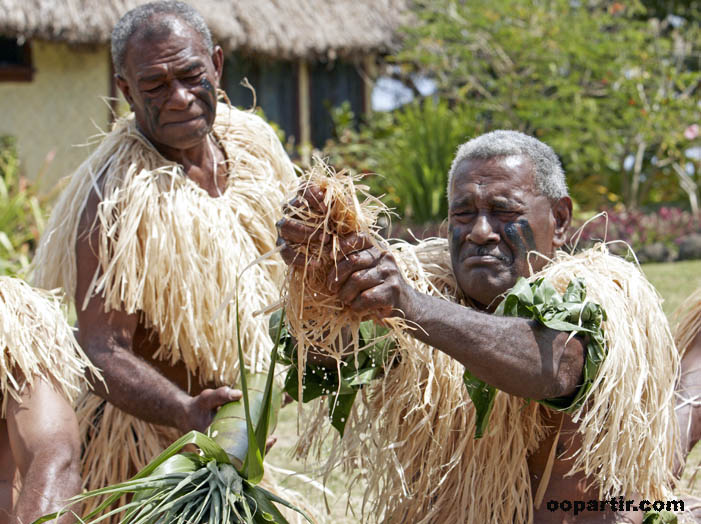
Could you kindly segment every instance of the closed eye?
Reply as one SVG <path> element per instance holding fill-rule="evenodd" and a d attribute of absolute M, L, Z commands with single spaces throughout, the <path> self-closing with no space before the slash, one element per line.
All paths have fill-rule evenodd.
<path fill-rule="evenodd" d="M 451 212 L 451 216 L 456 219 L 459 220 L 465 220 L 470 219 L 473 215 L 474 217 L 475 212 L 471 210 L 457 210 L 459 211 L 455 211 Z"/>
<path fill-rule="evenodd" d="M 158 92 L 163 88 L 163 84 L 161 84 L 151 88 L 145 89 L 144 90 L 145 93 L 148 93 L 153 94 Z"/>

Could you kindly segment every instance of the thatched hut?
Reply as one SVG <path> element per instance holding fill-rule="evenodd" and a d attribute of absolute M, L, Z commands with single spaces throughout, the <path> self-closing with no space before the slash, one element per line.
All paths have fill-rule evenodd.
<path fill-rule="evenodd" d="M 329 108 L 348 100 L 356 115 L 368 110 L 376 56 L 391 49 L 396 44 L 396 30 L 404 21 L 406 0 L 188 0 L 206 19 L 216 40 L 224 49 L 227 56 L 224 86 L 235 105 L 251 106 L 252 94 L 239 85 L 245 75 L 256 89 L 258 106 L 298 144 L 321 145 L 331 132 Z M 69 173 L 87 153 L 75 146 L 108 126 L 114 102 L 108 99 L 118 96 L 113 79 L 108 44 L 112 27 L 122 13 L 146 0 L 0 0 L 0 115 L 0 134 L 15 134 L 26 174 L 31 178 L 42 176 L 41 188 L 49 190 L 60 177 Z"/>

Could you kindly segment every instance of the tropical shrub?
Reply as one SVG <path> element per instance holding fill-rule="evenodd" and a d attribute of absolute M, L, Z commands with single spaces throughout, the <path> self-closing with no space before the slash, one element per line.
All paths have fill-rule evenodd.
<path fill-rule="evenodd" d="M 701 162 L 689 152 L 701 146 L 698 103 L 701 74 L 701 1 L 670 2 L 595 0 L 547 0 L 529 3 L 510 0 L 417 0 L 414 4 L 419 22 L 406 29 L 402 50 L 391 58 L 409 85 L 417 73 L 434 79 L 441 98 L 468 104 L 495 129 L 517 129 L 547 142 L 562 158 L 573 197 L 585 209 L 596 209 L 611 202 L 598 188 L 604 187 L 630 208 L 685 201 L 696 207 L 701 183 Z"/>
<path fill-rule="evenodd" d="M 598 240 L 615 241 L 624 241 L 637 253 L 641 253 L 646 248 L 655 244 L 662 244 L 669 251 L 672 259 L 677 252 L 679 245 L 683 239 L 695 233 L 701 233 L 701 216 L 694 217 L 691 213 L 676 207 L 669 207 L 663 206 L 654 211 L 646 212 L 621 208 L 613 208 L 605 210 L 605 215 L 590 219 L 578 218 L 573 221 L 573 231 L 582 227 L 582 232 L 579 241 L 581 245 L 586 246 Z"/>
<path fill-rule="evenodd" d="M 19 162 L 14 138 L 9 136 L 0 136 L 0 275 L 14 275 L 26 277 L 29 269 L 29 264 L 44 226 L 44 215 L 40 199 L 37 195 L 35 186 L 21 175 Z"/>
<path fill-rule="evenodd" d="M 372 173 L 366 180 L 374 194 L 382 197 L 385 203 L 403 219 L 414 223 L 439 222 L 447 216 L 446 184 L 451 162 L 459 145 L 470 138 L 483 132 L 484 127 L 467 104 L 452 104 L 443 99 L 426 98 L 411 103 L 391 113 L 376 113 L 357 130 L 352 127 L 353 119 L 348 104 L 334 111 L 337 139 L 328 143 L 324 151 L 330 162 L 338 168 L 349 168 L 357 172 Z"/>

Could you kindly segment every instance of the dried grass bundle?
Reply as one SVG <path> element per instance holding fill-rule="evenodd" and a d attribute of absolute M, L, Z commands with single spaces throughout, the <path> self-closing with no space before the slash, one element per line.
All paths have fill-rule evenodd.
<path fill-rule="evenodd" d="M 673 316 L 676 321 L 674 327 L 675 344 L 682 358 L 695 338 L 701 331 L 701 288 L 698 288 L 678 307 Z"/>
<path fill-rule="evenodd" d="M 324 468 L 325 474 L 340 464 L 366 482 L 364 517 L 390 522 L 532 523 L 533 497 L 526 458 L 552 429 L 543 423 L 544 406 L 499 391 L 486 435 L 480 440 L 474 440 L 475 414 L 462 380 L 462 366 L 439 351 L 421 343 L 402 330 L 393 332 L 401 355 L 383 380 L 362 391 L 362 405 L 355 406 L 343 439 L 336 438 Z M 600 498 L 638 493 L 661 499 L 671 494 L 673 458 L 676 452 L 676 425 L 672 401 L 679 362 L 657 294 L 636 266 L 609 254 L 603 245 L 573 257 L 562 252 L 533 279 L 544 276 L 561 292 L 575 276 L 585 279 L 589 299 L 601 304 L 609 316 L 604 328 L 608 354 L 585 405 L 571 416 L 579 422 L 583 447 L 566 451 L 575 461 L 570 473 L 584 472 L 599 490 Z M 405 276 L 420 291 L 460 302 L 445 240 L 430 240 L 416 247 L 396 243 L 392 248 Z M 321 457 L 321 439 L 327 434 L 315 425 L 301 437 L 298 452 L 304 456 Z M 325 407 L 320 405 L 314 421 L 321 424 Z"/>
<path fill-rule="evenodd" d="M 118 120 L 112 130 L 75 174 L 55 207 L 35 260 L 35 281 L 44 287 L 63 287 L 71 298 L 76 286 L 75 248 L 80 218 L 93 191 L 100 199 L 95 227 L 99 228 L 99 245 L 94 247 L 101 263 L 86 297 L 102 295 L 107 308 L 142 314 L 144 323 L 158 332 L 161 348 L 154 357 L 174 363 L 181 360 L 201 382 L 233 383 L 237 375 L 235 312 L 231 302 L 217 315 L 222 300 L 236 285 L 238 273 L 262 254 L 274 250 L 276 238 L 275 219 L 281 204 L 296 182 L 293 167 L 273 130 L 260 117 L 219 104 L 213 132 L 225 151 L 230 174 L 223 194 L 214 199 L 184 174 L 180 165 L 167 160 L 137 131 L 133 116 Z M 278 258 L 269 258 L 251 268 L 238 286 L 241 309 L 242 340 L 249 368 L 261 372 L 267 365 L 271 341 L 264 318 L 254 318 L 254 313 L 278 298 L 284 267 Z"/>
<path fill-rule="evenodd" d="M 61 307 L 61 298 L 58 293 L 39 290 L 16 278 L 0 276 L 0 347 L 2 354 L 0 361 L 0 391 L 2 395 L 2 417 L 4 417 L 7 404 L 10 396 L 19 402 L 22 389 L 40 379 L 48 381 L 71 403 L 87 384 L 84 375 L 87 368 L 98 378 L 99 373 L 82 351 L 75 339 Z"/>
<path fill-rule="evenodd" d="M 323 191 L 324 196 L 322 205 L 310 205 L 310 195 L 297 206 L 285 206 L 284 216 L 314 230 L 314 238 L 320 242 L 311 241 L 306 245 L 293 246 L 307 263 L 303 267 L 291 266 L 287 274 L 285 300 L 288 323 L 298 342 L 297 351 L 300 391 L 301 399 L 302 376 L 309 349 L 316 348 L 335 359 L 339 367 L 343 358 L 362 349 L 357 335 L 359 324 L 367 316 L 353 311 L 342 303 L 327 287 L 327 278 L 335 269 L 337 263 L 344 255 L 341 239 L 353 234 L 364 235 L 376 246 L 383 244 L 376 224 L 378 215 L 389 212 L 382 202 L 368 193 L 366 186 L 356 184 L 360 177 L 351 175 L 345 170 L 338 173 L 316 157 L 313 168 L 303 176 L 301 186 L 302 192 L 309 187 L 316 187 Z M 344 340 L 345 327 L 352 336 L 352 341 Z M 388 324 L 401 322 L 395 319 L 389 319 Z"/>

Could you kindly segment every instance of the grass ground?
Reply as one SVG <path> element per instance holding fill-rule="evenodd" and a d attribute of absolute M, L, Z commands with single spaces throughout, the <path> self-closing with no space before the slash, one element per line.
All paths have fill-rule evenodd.
<path fill-rule="evenodd" d="M 664 299 L 663 307 L 668 317 L 668 319 L 685 298 L 691 294 L 694 290 L 701 286 L 701 261 L 686 261 L 660 264 L 647 264 L 642 266 L 643 270 L 650 281 L 658 290 Z"/>
<path fill-rule="evenodd" d="M 663 307 L 668 317 L 691 292 L 701 285 L 701 261 L 661 264 L 651 264 L 642 266 L 645 273 L 664 299 Z M 275 467 L 296 472 L 305 472 L 305 465 L 290 457 L 296 441 L 296 404 L 291 404 L 281 411 L 279 424 L 275 434 L 279 439 L 266 460 Z M 346 513 L 347 491 L 345 485 L 345 476 L 339 472 L 330 478 L 326 487 L 329 491 L 327 498 L 331 512 L 322 522 L 333 524 L 353 524 L 359 522 L 359 518 Z M 323 512 L 324 502 L 324 495 L 321 490 L 304 481 L 300 475 L 285 475 L 275 474 L 278 479 L 283 478 L 282 485 L 300 492 L 311 505 Z M 362 501 L 362 491 L 358 485 L 351 493 L 351 503 L 354 508 L 360 508 Z M 686 471 L 693 469 L 688 466 L 701 463 L 701 447 L 697 447 L 690 456 Z M 701 479 L 697 482 L 701 485 Z"/>

